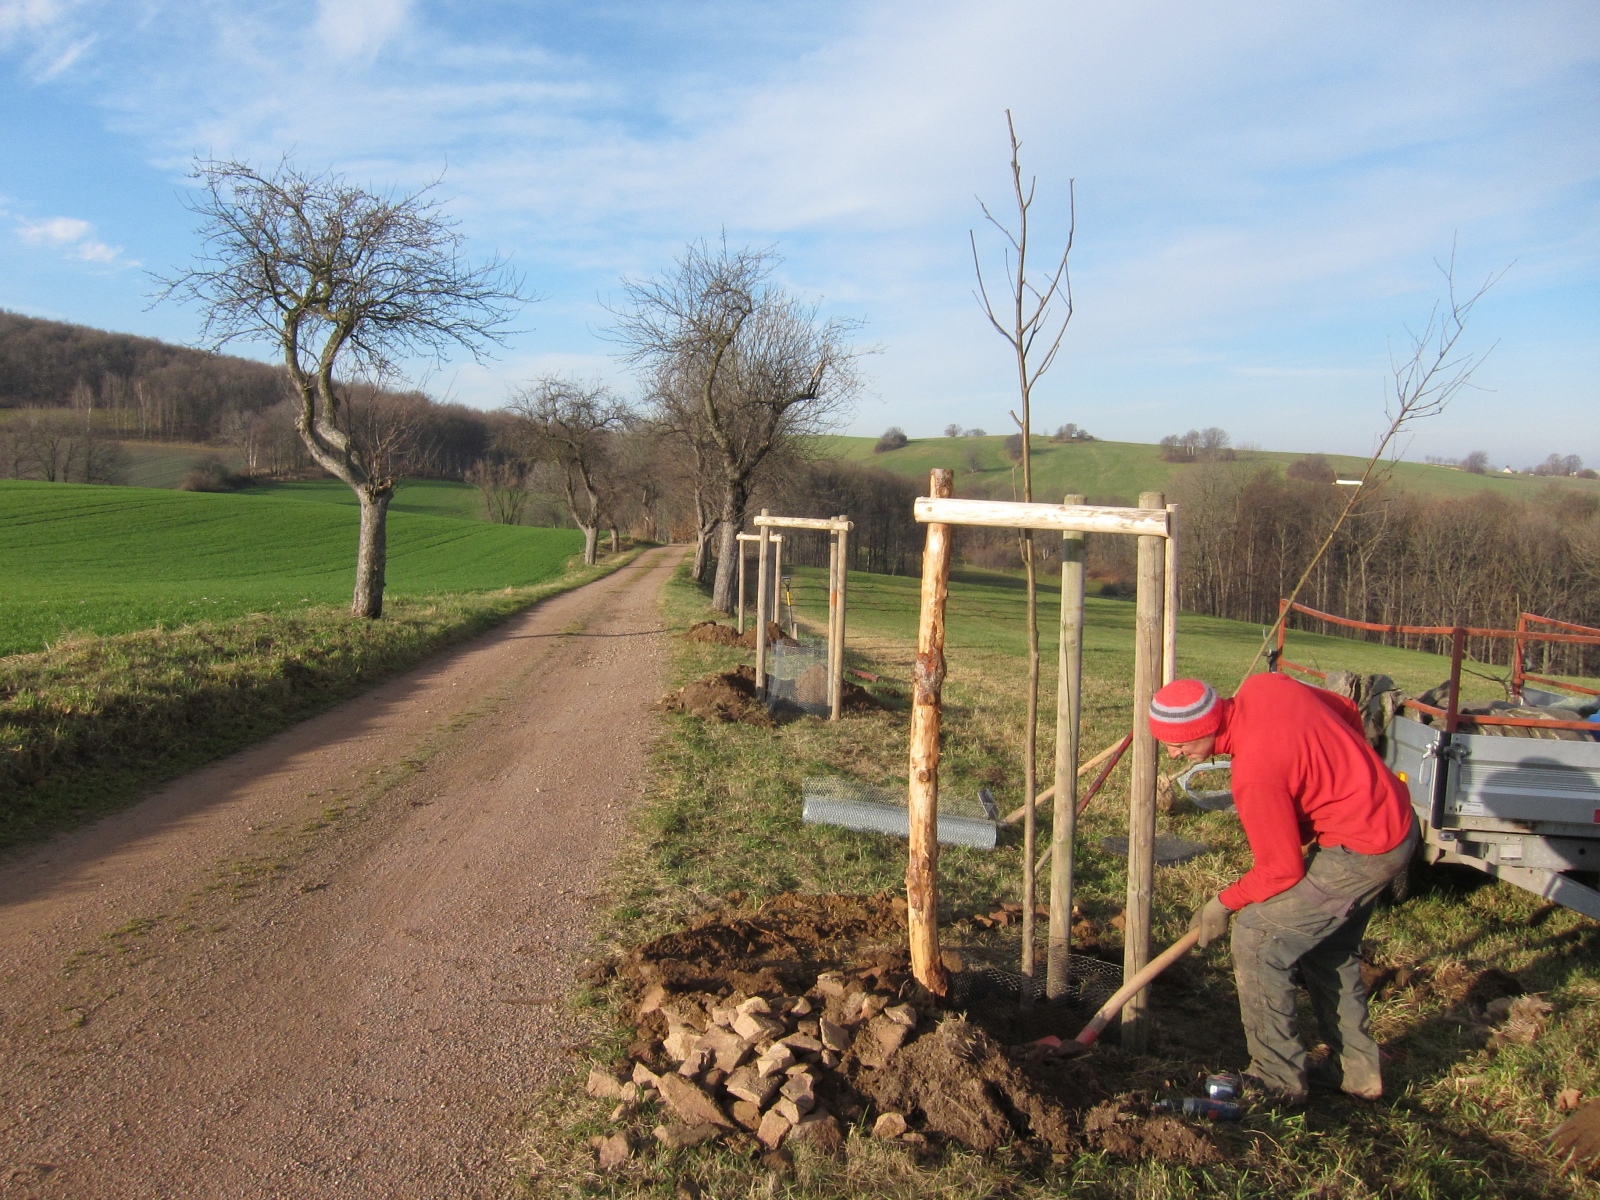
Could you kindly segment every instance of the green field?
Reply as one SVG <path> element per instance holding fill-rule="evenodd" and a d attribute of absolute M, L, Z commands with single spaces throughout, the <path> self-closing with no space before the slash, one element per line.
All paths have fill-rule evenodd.
<path fill-rule="evenodd" d="M 218 495 L 150 489 L 0 481 L 0 577 L 7 581 L 0 603 L 0 655 L 28 652 L 77 634 L 106 634 L 347 601 L 353 588 L 357 514 L 344 503 L 310 503 L 305 489 L 275 489 L 272 495 Z M 461 493 L 421 485 L 407 489 L 390 513 L 388 593 L 396 597 L 533 585 L 558 575 L 582 544 L 576 531 L 501 526 L 436 514 Z M 338 500 L 333 484 L 317 499 Z M 410 508 L 412 498 L 432 507 Z"/>
<path fill-rule="evenodd" d="M 477 489 L 465 483 L 449 480 L 407 480 L 398 486 L 390 506 L 390 513 L 404 513 L 472 520 L 484 520 L 483 500 Z M 332 479 L 255 483 L 243 489 L 237 494 L 287 500 L 342 505 L 354 509 L 358 503 L 354 493 L 344 482 Z"/>
<path fill-rule="evenodd" d="M 1031 448 L 1035 498 L 1050 502 L 1075 491 L 1093 498 L 1133 503 L 1142 490 L 1170 490 L 1191 466 L 1162 461 L 1156 445 L 1102 441 L 1065 444 L 1036 440 Z M 879 454 L 872 451 L 876 439 L 838 436 L 818 439 L 819 455 L 874 466 L 923 480 L 934 466 L 954 469 L 957 494 L 977 498 L 1004 499 L 1021 498 L 1020 469 L 1014 474 L 1001 436 L 913 439 L 903 448 Z M 1553 486 L 1600 495 L 1600 481 L 1511 475 L 1474 475 L 1449 467 L 1409 462 L 1393 463 L 1393 481 L 1406 490 L 1455 498 L 1484 491 L 1528 499 Z M 1269 451 L 1240 451 L 1240 460 L 1286 467 L 1303 454 Z M 1351 456 L 1329 455 L 1330 461 L 1342 477 L 1358 477 L 1366 461 Z"/>

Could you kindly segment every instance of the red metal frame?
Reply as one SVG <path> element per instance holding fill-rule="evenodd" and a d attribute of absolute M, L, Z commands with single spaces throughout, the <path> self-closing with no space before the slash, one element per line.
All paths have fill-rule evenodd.
<path fill-rule="evenodd" d="M 1520 698 L 1522 680 L 1552 685 L 1583 694 L 1600 696 L 1600 691 L 1528 674 L 1522 668 L 1524 645 L 1533 642 L 1600 646 L 1600 629 L 1525 613 L 1520 614 L 1516 631 L 1457 626 L 1426 627 L 1373 623 L 1341 617 L 1280 599 L 1277 632 L 1277 652 L 1272 669 L 1285 668 L 1326 680 L 1326 672 L 1284 658 L 1288 614 L 1296 612 L 1333 625 L 1370 632 L 1451 638 L 1451 667 L 1446 709 L 1407 699 L 1403 707 L 1444 719 L 1446 732 L 1455 733 L 1463 721 L 1479 726 L 1527 727 L 1596 732 L 1597 724 L 1589 721 L 1548 721 L 1530 718 L 1480 716 L 1459 713 L 1460 677 L 1468 637 L 1479 637 L 1514 641 L 1512 693 Z M 1563 632 L 1541 632 L 1531 624 L 1549 625 Z"/>

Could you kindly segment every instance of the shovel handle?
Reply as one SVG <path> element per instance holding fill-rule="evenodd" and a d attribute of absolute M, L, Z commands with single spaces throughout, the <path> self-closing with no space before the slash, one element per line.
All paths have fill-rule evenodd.
<path fill-rule="evenodd" d="M 1145 987 L 1175 961 L 1189 951 L 1198 941 L 1201 932 L 1197 929 L 1192 929 L 1175 942 L 1126 982 L 1096 1013 L 1074 1040 L 1081 1045 L 1088 1046 L 1093 1044 L 1103 1030 L 1133 996 Z"/>

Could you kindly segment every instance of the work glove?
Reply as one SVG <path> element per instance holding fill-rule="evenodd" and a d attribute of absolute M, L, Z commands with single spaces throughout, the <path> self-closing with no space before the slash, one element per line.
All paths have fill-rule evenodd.
<path fill-rule="evenodd" d="M 1232 911 L 1221 902 L 1219 897 L 1211 897 L 1206 904 L 1195 912 L 1188 929 L 1201 931 L 1197 945 L 1203 949 L 1227 933 Z"/>

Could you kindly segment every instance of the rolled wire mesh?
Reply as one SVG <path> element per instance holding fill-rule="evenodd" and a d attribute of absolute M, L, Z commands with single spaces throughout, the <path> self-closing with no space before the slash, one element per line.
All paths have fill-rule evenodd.
<path fill-rule="evenodd" d="M 953 1007 L 964 1008 L 984 999 L 1020 1000 L 1025 994 L 1034 1003 L 1049 1003 L 1043 979 L 992 965 L 981 964 L 950 976 L 950 1001 Z M 1075 1007 L 1096 1008 L 1114 994 L 1122 984 L 1123 970 L 1121 965 L 1074 953 L 1068 960 L 1066 992 L 1054 1001 Z"/>
<path fill-rule="evenodd" d="M 803 820 L 810 824 L 825 824 L 905 838 L 909 836 L 909 813 L 904 789 L 877 786 L 846 777 L 807 777 L 802 782 Z M 998 832 L 996 823 L 984 817 L 950 810 L 977 806 L 957 803 L 947 805 L 941 797 L 936 836 L 939 843 L 989 850 L 995 848 Z"/>

